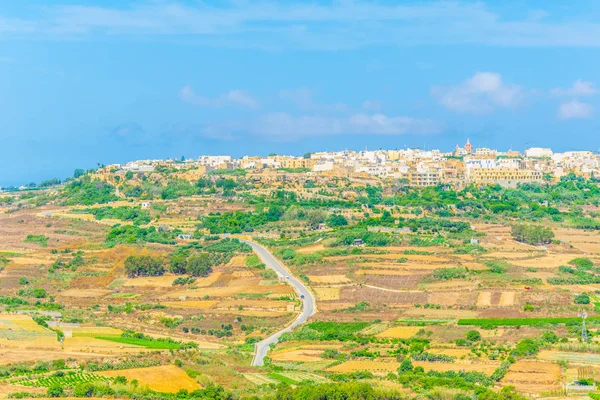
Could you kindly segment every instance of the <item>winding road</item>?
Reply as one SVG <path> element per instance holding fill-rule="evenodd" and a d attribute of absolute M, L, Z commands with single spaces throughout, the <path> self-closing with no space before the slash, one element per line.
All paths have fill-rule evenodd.
<path fill-rule="evenodd" d="M 261 341 L 256 344 L 256 349 L 252 364 L 254 366 L 262 366 L 264 363 L 264 358 L 269 350 L 271 344 L 277 343 L 281 335 L 292 330 L 297 326 L 303 324 L 311 316 L 315 313 L 315 299 L 312 293 L 300 280 L 295 277 L 264 247 L 254 242 L 243 239 L 239 240 L 250 245 L 265 265 L 276 272 L 279 277 L 283 277 L 295 290 L 303 299 L 303 308 L 301 313 L 290 325 Z"/>

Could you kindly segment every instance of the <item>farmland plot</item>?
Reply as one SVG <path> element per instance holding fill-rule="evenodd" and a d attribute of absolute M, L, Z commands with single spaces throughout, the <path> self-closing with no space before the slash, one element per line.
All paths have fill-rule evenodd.
<path fill-rule="evenodd" d="M 202 388 L 197 382 L 191 378 L 181 369 L 174 365 L 166 365 L 162 366 L 129 369 L 99 372 L 98 374 L 105 377 L 113 378 L 117 376 L 124 376 L 129 380 L 135 379 L 142 385 L 146 385 L 151 389 L 160 392 L 175 393 L 182 389 L 190 391 Z"/>

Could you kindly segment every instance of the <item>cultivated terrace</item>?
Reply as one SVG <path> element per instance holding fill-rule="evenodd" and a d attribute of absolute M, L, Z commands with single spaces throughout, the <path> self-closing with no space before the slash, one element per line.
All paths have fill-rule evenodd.
<path fill-rule="evenodd" d="M 97 171 L 79 171 L 76 178 L 30 190 L 0 193 L 0 398 L 77 397 L 156 399 L 235 399 L 248 398 L 303 399 L 333 398 L 346 399 L 422 399 L 483 400 L 586 396 L 596 399 L 596 383 L 600 378 L 600 188 L 596 179 L 567 175 L 553 182 L 522 183 L 514 187 L 480 184 L 413 187 L 394 179 L 308 178 L 304 169 L 280 170 L 269 183 L 239 171 L 216 170 L 197 179 L 185 179 L 167 170 L 99 178 Z M 262 244 L 314 293 L 317 311 L 307 322 L 285 334 L 270 349 L 263 367 L 251 367 L 256 343 L 281 330 L 301 313 L 303 301 L 286 279 L 268 268 L 245 240 Z"/>

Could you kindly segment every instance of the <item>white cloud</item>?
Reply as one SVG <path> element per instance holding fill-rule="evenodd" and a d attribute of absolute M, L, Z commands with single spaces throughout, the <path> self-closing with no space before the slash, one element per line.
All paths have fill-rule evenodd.
<path fill-rule="evenodd" d="M 314 93 L 311 89 L 303 88 L 299 88 L 297 89 L 288 89 L 280 91 L 279 96 L 283 99 L 291 101 L 299 108 L 304 111 L 313 111 L 330 112 L 343 111 L 347 109 L 346 105 L 340 102 L 333 104 L 326 104 L 320 103 L 314 100 Z"/>
<path fill-rule="evenodd" d="M 323 136 L 357 134 L 390 135 L 417 134 L 435 134 L 441 132 L 442 124 L 429 119 L 420 119 L 402 116 L 390 117 L 383 114 L 366 114 L 360 113 L 342 117 L 313 116 L 309 115 L 296 116 L 286 113 L 270 113 L 261 116 L 254 121 L 213 124 L 205 127 L 204 134 L 209 137 L 230 139 L 235 137 L 248 135 L 264 137 L 276 141 L 294 141 L 302 138 Z"/>
<path fill-rule="evenodd" d="M 141 2 L 120 2 L 112 7 L 96 0 L 96 5 L 80 0 L 77 5 L 32 7 L 27 19 L 15 18 L 8 15 L 0 17 L 0 33 L 21 38 L 50 39 L 88 39 L 100 35 L 137 35 L 174 37 L 178 35 L 193 35 L 206 38 L 206 42 L 214 46 L 220 45 L 251 48 L 301 48 L 342 49 L 368 46 L 393 45 L 408 46 L 434 44 L 438 45 L 469 44 L 518 47 L 523 46 L 580 46 L 600 47 L 600 25 L 597 13 L 593 8 L 581 8 L 579 17 L 558 14 L 546 19 L 548 12 L 536 9 L 517 17 L 510 11 L 489 7 L 483 2 L 458 1 L 402 2 L 375 2 L 363 0 L 332 1 L 321 4 L 314 2 L 242 1 L 220 2 L 216 7 L 205 1 L 179 2 L 174 0 Z"/>
<path fill-rule="evenodd" d="M 232 90 L 215 98 L 209 98 L 198 95 L 194 91 L 188 84 L 179 90 L 179 95 L 182 100 L 189 103 L 201 106 L 216 107 L 222 107 L 232 105 L 253 109 L 260 107 L 258 101 L 245 92 L 240 90 Z"/>
<path fill-rule="evenodd" d="M 593 105 L 581 102 L 577 100 L 571 100 L 571 101 L 560 104 L 558 111 L 558 118 L 565 120 L 572 119 L 586 119 L 591 117 L 594 113 L 595 109 Z"/>
<path fill-rule="evenodd" d="M 381 109 L 381 105 L 379 101 L 375 100 L 365 100 L 362 105 L 362 108 L 369 111 L 378 111 Z"/>
<path fill-rule="evenodd" d="M 555 88 L 551 90 L 551 94 L 555 96 L 570 96 L 574 97 L 583 96 L 589 96 L 594 95 L 599 92 L 595 87 L 594 83 L 577 79 L 570 88 Z"/>
<path fill-rule="evenodd" d="M 522 88 L 517 85 L 504 83 L 500 74 L 489 72 L 477 72 L 471 77 L 457 86 L 451 87 L 436 87 L 432 88 L 432 93 L 443 106 L 453 111 L 459 112 L 480 113 L 487 113 L 492 111 L 496 108 L 510 108 L 515 107 L 523 101 L 524 95 Z"/>

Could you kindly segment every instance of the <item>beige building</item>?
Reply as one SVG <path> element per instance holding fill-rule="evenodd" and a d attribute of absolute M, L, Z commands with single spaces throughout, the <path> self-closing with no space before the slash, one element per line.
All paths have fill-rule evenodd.
<path fill-rule="evenodd" d="M 430 186 L 435 186 L 441 183 L 441 177 L 439 171 L 429 170 L 413 170 L 408 173 L 408 179 L 411 186 L 423 187 Z"/>
<path fill-rule="evenodd" d="M 284 168 L 290 168 L 294 169 L 301 168 L 312 169 L 316 162 L 317 161 L 313 159 L 295 158 L 286 158 L 281 161 L 283 169 Z"/>
<path fill-rule="evenodd" d="M 469 174 L 469 180 L 475 183 L 497 183 L 501 184 L 512 185 L 517 183 L 542 181 L 543 175 L 540 171 L 522 169 L 508 168 L 473 168 Z"/>

